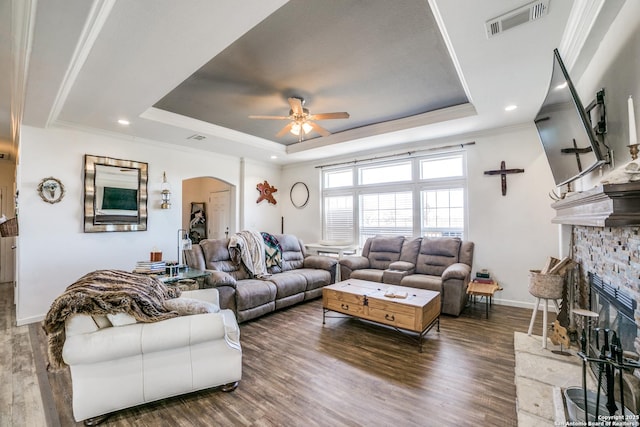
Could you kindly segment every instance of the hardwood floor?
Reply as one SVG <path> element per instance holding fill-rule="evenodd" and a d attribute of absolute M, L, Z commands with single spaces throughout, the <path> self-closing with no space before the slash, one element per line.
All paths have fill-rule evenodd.
<path fill-rule="evenodd" d="M 423 353 L 419 353 L 414 339 L 388 328 L 349 318 L 329 318 L 323 326 L 321 300 L 316 300 L 283 310 L 241 325 L 241 341 L 243 348 L 243 380 L 233 393 L 209 390 L 120 411 L 112 416 L 104 425 L 109 426 L 394 426 L 453 426 L 470 425 L 493 426 L 516 426 L 513 331 L 527 331 L 531 310 L 494 305 L 489 319 L 484 319 L 484 303 L 469 308 L 458 318 L 442 316 L 440 333 L 433 329 L 425 338 Z M 34 346 L 33 359 L 50 394 L 44 397 L 44 407 L 54 407 L 46 416 L 49 425 L 73 426 L 83 424 L 74 422 L 71 411 L 71 392 L 68 371 L 44 374 L 44 339 L 40 325 L 29 326 Z"/>
<path fill-rule="evenodd" d="M 28 326 L 15 327 L 15 308 L 13 302 L 13 283 L 0 283 L 0 426 L 45 426 L 45 416 L 33 356 L 31 339 Z"/>

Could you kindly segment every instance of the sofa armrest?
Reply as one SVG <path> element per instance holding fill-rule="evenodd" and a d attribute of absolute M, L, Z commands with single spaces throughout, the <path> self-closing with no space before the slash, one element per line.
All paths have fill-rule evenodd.
<path fill-rule="evenodd" d="M 399 271 L 413 273 L 415 269 L 415 264 L 410 262 L 402 261 L 395 261 L 397 262 L 392 262 L 389 266 L 388 270 Z"/>
<path fill-rule="evenodd" d="M 304 258 L 303 267 L 306 268 L 322 269 L 328 271 L 330 271 L 336 267 L 334 266 L 338 263 L 337 259 L 325 256 L 312 255 Z"/>
<path fill-rule="evenodd" d="M 346 266 L 352 271 L 360 269 L 369 268 L 369 259 L 363 256 L 353 255 L 355 256 L 349 256 L 342 258 L 339 262 L 341 266 Z"/>
<path fill-rule="evenodd" d="M 471 272 L 471 268 L 469 265 L 462 263 L 454 263 L 445 269 L 442 275 L 442 281 L 444 282 L 449 279 L 458 279 L 463 281 L 469 277 Z"/>
<path fill-rule="evenodd" d="M 235 289 L 237 283 L 235 278 L 229 274 L 225 272 L 216 270 L 206 270 L 210 275 L 205 278 L 205 283 L 210 287 L 230 286 Z"/>
<path fill-rule="evenodd" d="M 339 260 L 340 276 L 341 280 L 346 280 L 350 278 L 353 271 L 361 269 L 369 268 L 370 263 L 368 258 L 363 256 L 354 255 L 352 256 L 348 256 Z"/>

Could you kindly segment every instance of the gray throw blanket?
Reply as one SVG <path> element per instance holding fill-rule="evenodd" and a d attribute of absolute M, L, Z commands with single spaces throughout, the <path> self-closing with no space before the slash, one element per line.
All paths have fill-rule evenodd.
<path fill-rule="evenodd" d="M 228 249 L 230 253 L 231 260 L 238 266 L 242 262 L 253 277 L 261 278 L 268 276 L 265 261 L 265 250 L 262 236 L 259 232 L 245 230 L 232 235 L 229 240 Z"/>
<path fill-rule="evenodd" d="M 115 270 L 98 270 L 85 275 L 66 289 L 64 293 L 54 300 L 43 322 L 43 328 L 47 336 L 49 363 L 52 368 L 57 369 L 64 367 L 64 362 L 62 358 L 62 349 L 66 338 L 65 333 L 65 321 L 71 316 L 76 314 L 99 315 L 126 313 L 134 317 L 137 321 L 146 323 L 158 321 L 178 316 L 177 312 L 170 311 L 163 307 L 163 303 L 166 299 L 180 297 L 180 290 L 168 287 L 155 277 Z"/>

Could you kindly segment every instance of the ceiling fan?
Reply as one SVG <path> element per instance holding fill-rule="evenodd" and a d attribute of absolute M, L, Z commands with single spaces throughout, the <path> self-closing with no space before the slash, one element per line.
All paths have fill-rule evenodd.
<path fill-rule="evenodd" d="M 301 142 L 304 136 L 314 130 L 322 136 L 329 136 L 331 132 L 314 122 L 316 120 L 339 119 L 348 118 L 351 116 L 346 112 L 337 112 L 329 113 L 311 114 L 307 108 L 303 108 L 304 103 L 304 99 L 299 97 L 291 97 L 287 99 L 291 108 L 288 116 L 276 116 L 252 115 L 248 118 L 257 119 L 291 120 L 288 124 L 276 134 L 276 137 L 282 137 L 289 132 L 298 136 L 298 141 Z"/>

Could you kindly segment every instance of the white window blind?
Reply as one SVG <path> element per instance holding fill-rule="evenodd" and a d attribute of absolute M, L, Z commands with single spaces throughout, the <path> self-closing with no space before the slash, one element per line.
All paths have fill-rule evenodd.
<path fill-rule="evenodd" d="M 326 240 L 347 241 L 353 241 L 354 231 L 354 227 L 353 220 L 354 216 L 353 207 L 353 195 L 333 196 L 324 198 L 324 236 Z"/>

